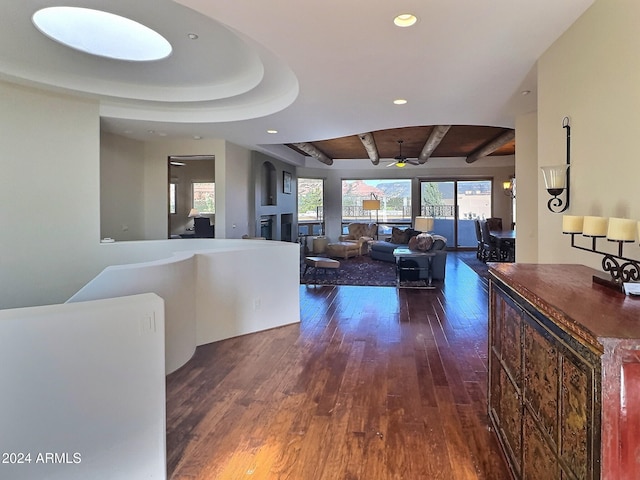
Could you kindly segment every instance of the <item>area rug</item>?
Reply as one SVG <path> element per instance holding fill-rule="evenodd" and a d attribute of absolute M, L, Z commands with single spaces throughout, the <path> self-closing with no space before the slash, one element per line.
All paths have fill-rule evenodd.
<path fill-rule="evenodd" d="M 347 259 L 337 258 L 340 264 L 337 274 L 331 270 L 324 272 L 321 268 L 318 272 L 314 272 L 314 268 L 310 267 L 305 275 L 303 275 L 305 269 L 304 258 L 301 262 L 300 277 L 300 284 L 338 285 L 375 286 L 396 286 L 395 264 L 372 259 L 368 256 L 359 256 Z"/>

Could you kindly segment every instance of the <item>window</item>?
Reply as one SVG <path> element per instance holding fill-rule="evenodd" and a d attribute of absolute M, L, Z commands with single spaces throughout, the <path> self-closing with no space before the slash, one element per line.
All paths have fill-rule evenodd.
<path fill-rule="evenodd" d="M 172 214 L 176 214 L 176 194 L 177 184 L 173 183 L 169 183 L 169 213 Z"/>
<path fill-rule="evenodd" d="M 200 183 L 194 182 L 192 185 L 192 194 L 193 203 L 192 208 L 195 208 L 201 214 L 215 214 L 215 183 Z"/>
<path fill-rule="evenodd" d="M 320 179 L 298 178 L 297 182 L 298 188 L 298 225 L 299 235 L 321 235 L 324 230 L 323 208 L 324 180 Z"/>
<path fill-rule="evenodd" d="M 342 180 L 342 219 L 343 225 L 353 222 L 364 221 L 378 223 L 380 234 L 389 233 L 393 225 L 402 226 L 411 226 L 411 179 L 396 179 L 390 180 L 374 179 L 372 180 Z M 363 205 L 363 200 L 378 200 L 380 204 L 380 210 L 364 210 Z"/>

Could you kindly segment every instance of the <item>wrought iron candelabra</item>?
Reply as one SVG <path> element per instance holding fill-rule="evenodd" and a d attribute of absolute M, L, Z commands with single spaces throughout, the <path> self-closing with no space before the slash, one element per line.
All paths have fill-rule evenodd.
<path fill-rule="evenodd" d="M 624 244 L 635 242 L 637 228 L 640 233 L 640 223 L 634 220 L 614 218 L 565 216 L 563 218 L 563 233 L 571 235 L 571 247 L 602 255 L 602 269 L 610 275 L 610 279 L 594 275 L 593 281 L 622 291 L 624 282 L 640 282 L 640 261 L 624 256 L 623 251 Z M 617 254 L 598 250 L 597 245 L 597 239 L 606 237 L 607 241 L 617 243 Z M 576 244 L 575 236 L 579 234 L 591 238 L 591 248 Z"/>

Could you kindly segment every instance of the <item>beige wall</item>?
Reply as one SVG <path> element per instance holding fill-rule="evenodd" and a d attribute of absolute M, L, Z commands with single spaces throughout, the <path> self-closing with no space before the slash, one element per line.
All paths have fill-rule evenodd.
<path fill-rule="evenodd" d="M 55 303 L 66 300 L 98 271 L 93 263 L 92 258 L 99 244 L 100 233 L 99 174 L 99 128 L 98 103 L 0 82 L 0 159 L 2 170 L 0 179 L 0 308 Z"/>
<path fill-rule="evenodd" d="M 112 238 L 118 241 L 140 240 L 144 239 L 144 194 L 142 186 L 144 185 L 144 143 L 108 133 L 101 133 L 100 138 L 100 238 Z"/>
<path fill-rule="evenodd" d="M 516 119 L 516 181 L 517 185 L 516 210 L 517 225 L 516 254 L 516 261 L 524 263 L 537 263 L 538 254 L 538 178 L 541 174 L 537 166 L 537 112 L 524 115 L 520 116 Z"/>
<path fill-rule="evenodd" d="M 635 154 L 640 126 L 640 46 L 638 26 L 640 22 L 640 3 L 635 0 L 597 0 L 593 5 L 540 59 L 538 69 L 539 80 L 538 105 L 538 166 L 564 162 L 566 141 L 562 120 L 565 115 L 571 117 L 571 205 L 568 213 L 575 215 L 590 215 L 615 216 L 640 219 L 640 191 L 637 184 L 640 174 L 640 162 Z M 539 260 L 544 263 L 582 263 L 599 269 L 601 256 L 571 248 L 568 237 L 561 234 L 561 215 L 553 214 L 546 209 L 547 198 L 542 177 L 538 175 Z M 625 248 L 626 257 L 640 258 L 640 249 L 636 243 Z M 606 242 L 600 242 L 603 248 L 612 247 Z"/>

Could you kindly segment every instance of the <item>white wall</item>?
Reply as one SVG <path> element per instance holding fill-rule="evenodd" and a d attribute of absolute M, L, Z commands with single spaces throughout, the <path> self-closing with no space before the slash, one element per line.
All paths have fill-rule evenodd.
<path fill-rule="evenodd" d="M 162 299 L 152 294 L 82 303 L 0 311 L 0 376 L 4 393 L 0 397 L 0 452 L 19 452 L 31 454 L 31 463 L 18 464 L 0 463 L 0 478 L 25 480 L 58 479 L 130 480 L 131 479 L 166 479 L 165 426 L 164 316 Z M 38 454 L 60 454 L 59 462 L 38 462 Z"/>
<path fill-rule="evenodd" d="M 598 0 L 548 50 L 539 61 L 538 166 L 565 162 L 566 133 L 562 126 L 562 118 L 568 115 L 571 119 L 571 205 L 568 213 L 574 215 L 590 215 L 615 216 L 640 219 L 640 190 L 637 185 L 640 174 L 640 164 L 635 154 L 640 123 L 640 97 L 638 87 L 640 83 L 640 44 L 637 40 L 640 21 L 640 2 L 633 0 Z M 544 190 L 543 179 L 538 176 L 539 199 L 538 204 L 540 230 L 539 241 L 539 259 L 545 263 L 581 263 L 600 269 L 601 256 L 571 248 L 569 237 L 561 234 L 561 215 L 553 214 L 546 209 L 548 195 Z M 640 249 L 636 243 L 625 247 L 625 256 L 640 258 Z M 603 250 L 613 246 L 601 241 Z"/>
<path fill-rule="evenodd" d="M 166 372 L 171 373 L 187 362 L 199 345 L 300 321 L 299 300 L 299 245 L 287 242 L 216 239 L 171 240 L 104 244 L 103 253 L 113 265 L 108 267 L 68 301 L 75 302 L 152 292 L 162 297 L 165 302 Z M 151 251 L 155 258 L 142 263 L 142 251 L 147 257 Z"/>
<path fill-rule="evenodd" d="M 448 179 L 457 178 L 461 179 L 480 176 L 493 178 L 493 208 L 495 216 L 503 218 L 504 225 L 508 226 L 511 221 L 511 211 L 510 198 L 503 194 L 502 182 L 510 177 L 515 171 L 515 160 L 513 156 L 483 158 L 472 164 L 467 164 L 463 158 L 430 158 L 425 166 L 417 167 L 406 167 L 402 169 L 382 165 L 372 166 L 370 160 L 346 160 L 333 162 L 336 167 L 326 167 L 320 164 L 316 167 L 299 167 L 296 174 L 300 178 L 325 178 L 324 206 L 326 229 L 326 234 L 332 241 L 336 241 L 341 232 L 341 200 L 342 196 L 341 183 L 343 179 L 413 179 L 418 178 L 427 180 L 431 178 L 438 179 Z M 349 164 L 356 167 L 347 168 Z"/>
<path fill-rule="evenodd" d="M 0 180 L 0 309 L 63 302 L 98 272 L 94 257 L 100 238 L 99 130 L 98 105 L 94 102 L 17 86 L 0 82 L 0 159 L 2 170 Z"/>
<path fill-rule="evenodd" d="M 100 138 L 100 239 L 109 237 L 119 241 L 144 240 L 144 143 L 102 131 Z"/>

